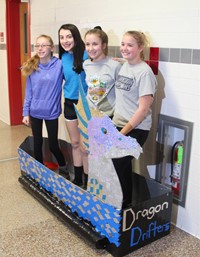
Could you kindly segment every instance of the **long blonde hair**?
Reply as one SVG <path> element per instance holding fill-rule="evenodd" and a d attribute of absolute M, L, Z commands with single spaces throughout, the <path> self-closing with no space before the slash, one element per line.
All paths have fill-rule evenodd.
<path fill-rule="evenodd" d="M 39 54 L 36 54 L 30 58 L 25 62 L 23 64 L 21 68 L 21 71 L 23 75 L 27 77 L 28 76 L 32 74 L 33 72 L 38 70 L 38 66 L 39 66 L 40 59 L 38 55 Z M 42 34 L 43 35 L 38 36 L 36 40 L 42 37 L 46 38 L 53 47 L 54 44 L 52 38 L 50 36 Z"/>

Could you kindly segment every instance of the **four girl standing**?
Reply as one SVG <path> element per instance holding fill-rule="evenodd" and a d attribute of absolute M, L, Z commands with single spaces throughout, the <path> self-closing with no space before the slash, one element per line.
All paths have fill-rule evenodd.
<path fill-rule="evenodd" d="M 151 111 L 151 107 L 157 87 L 156 79 L 150 67 L 144 61 L 144 50 L 146 43 L 146 39 L 144 34 L 137 31 L 129 31 L 125 33 L 122 39 L 120 50 L 123 57 L 126 61 L 122 66 L 118 63 L 107 56 L 107 49 L 108 39 L 106 33 L 99 29 L 94 29 L 87 32 L 85 36 L 85 47 L 77 27 L 72 24 L 64 24 L 59 30 L 59 56 L 62 61 L 65 81 L 64 88 L 64 94 L 65 100 L 64 113 L 68 131 L 72 146 L 75 175 L 74 183 L 80 186 L 83 185 L 82 175 L 83 173 L 83 157 L 80 147 L 80 136 L 78 128 L 78 123 L 73 104 L 78 102 L 79 79 L 80 77 L 90 105 L 99 109 L 104 112 L 109 116 L 113 118 L 114 123 L 122 134 L 136 138 L 142 147 L 146 140 L 152 124 Z M 132 164 L 131 166 L 132 157 L 128 156 L 123 158 L 113 159 L 113 162 L 121 183 L 124 197 L 124 207 L 131 202 L 131 195 L 132 187 L 131 182 Z"/>

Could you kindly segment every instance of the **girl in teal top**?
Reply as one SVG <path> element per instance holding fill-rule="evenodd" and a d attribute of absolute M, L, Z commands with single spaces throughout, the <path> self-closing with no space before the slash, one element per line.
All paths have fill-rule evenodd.
<path fill-rule="evenodd" d="M 65 100 L 64 105 L 64 116 L 66 120 L 66 125 L 69 136 L 71 142 L 74 167 L 75 176 L 72 182 L 79 186 L 84 187 L 87 182 L 87 175 L 84 176 L 84 181 L 82 176 L 84 172 L 83 171 L 83 165 L 84 161 L 83 154 L 80 148 L 80 133 L 78 127 L 78 122 L 74 106 L 78 102 L 80 78 L 85 91 L 87 94 L 87 85 L 85 81 L 85 73 L 83 70 L 83 61 L 87 59 L 87 54 L 85 50 L 85 45 L 81 37 L 80 33 L 78 29 L 75 25 L 71 24 L 65 24 L 60 27 L 58 32 L 59 38 L 59 57 L 62 61 L 64 77 L 65 81 L 63 89 L 64 89 L 64 96 Z M 84 164 L 87 165 L 87 163 Z"/>

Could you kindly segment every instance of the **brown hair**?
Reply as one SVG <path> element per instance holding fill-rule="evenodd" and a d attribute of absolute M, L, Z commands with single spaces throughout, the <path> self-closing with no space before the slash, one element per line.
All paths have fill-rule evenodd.
<path fill-rule="evenodd" d="M 148 46 L 148 42 L 147 38 L 143 32 L 135 31 L 128 31 L 124 34 L 127 35 L 129 35 L 133 37 L 136 41 L 139 47 L 143 46 L 144 48 Z M 145 50 L 141 51 L 140 56 L 141 59 L 144 60 L 144 51 Z"/>
<path fill-rule="evenodd" d="M 85 37 L 90 34 L 94 34 L 97 35 L 101 40 L 103 45 L 104 43 L 106 46 L 104 50 L 103 51 L 106 56 L 107 56 L 108 52 L 108 38 L 107 34 L 101 29 L 99 28 L 95 28 L 93 29 L 92 29 L 86 32 Z"/>
<path fill-rule="evenodd" d="M 28 76 L 32 74 L 33 72 L 38 70 L 38 67 L 40 60 L 39 56 L 36 54 L 30 58 L 24 63 L 23 64 L 21 68 L 22 74 L 27 77 Z M 46 38 L 52 46 L 54 45 L 53 41 L 51 37 L 47 35 L 43 35 L 43 34 L 39 36 L 38 36 L 36 40 L 42 37 Z"/>

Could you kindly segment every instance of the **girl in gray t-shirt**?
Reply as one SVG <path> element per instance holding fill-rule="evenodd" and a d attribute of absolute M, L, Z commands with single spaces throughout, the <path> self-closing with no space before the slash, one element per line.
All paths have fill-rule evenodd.
<path fill-rule="evenodd" d="M 121 65 L 118 61 L 113 60 L 113 58 L 107 56 L 108 52 L 108 36 L 100 27 L 89 30 L 85 35 L 85 48 L 88 54 L 89 59 L 85 60 L 83 64 L 83 68 L 85 72 L 86 76 L 86 82 L 88 86 L 87 97 L 88 102 L 90 107 L 97 109 L 112 118 L 114 112 L 115 100 L 115 82 L 117 78 Z M 84 155 L 84 162 L 86 167 L 88 156 L 87 152 L 85 150 L 82 144 L 82 151 Z"/>
<path fill-rule="evenodd" d="M 103 30 L 99 29 L 90 29 L 85 35 L 85 48 L 90 58 L 83 62 L 83 67 L 86 74 L 86 82 L 88 86 L 87 98 L 89 103 L 90 107 L 97 108 L 112 118 L 114 110 L 115 102 L 115 82 L 117 78 L 121 65 L 120 63 L 107 56 L 108 48 L 108 36 Z"/>
<path fill-rule="evenodd" d="M 116 82 L 116 102 L 113 120 L 119 131 L 124 135 L 130 136 L 137 139 L 138 143 L 142 146 L 145 142 L 147 138 L 152 125 L 151 108 L 156 90 L 157 90 L 157 81 L 151 69 L 144 61 L 144 49 L 147 42 L 145 35 L 143 33 L 136 31 L 128 31 L 123 36 L 120 49 L 122 56 L 126 61 L 123 65 L 118 75 L 118 78 Z M 124 207 L 131 203 L 132 185 L 132 157 L 130 156 L 118 159 L 112 159 L 121 182 L 124 198 L 123 208 Z"/>

